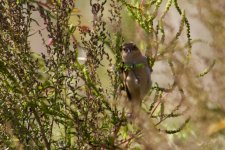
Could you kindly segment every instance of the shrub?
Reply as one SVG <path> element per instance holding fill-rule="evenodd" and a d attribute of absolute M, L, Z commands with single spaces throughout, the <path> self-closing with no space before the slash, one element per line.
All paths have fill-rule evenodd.
<path fill-rule="evenodd" d="M 98 1 L 90 0 L 90 7 L 93 18 L 91 27 L 86 25 L 81 20 L 82 14 L 76 13 L 82 8 L 75 8 L 76 0 L 59 0 L 45 2 L 37 1 L 20 0 L 14 1 L 8 0 L 0 2 L 0 77 L 0 110 L 1 114 L 0 121 L 0 144 L 1 148 L 19 149 L 117 149 L 137 147 L 149 149 L 155 146 L 154 141 L 161 141 L 158 132 L 165 132 L 171 134 L 181 131 L 188 119 L 175 130 L 169 130 L 163 122 L 169 118 L 181 116 L 184 112 L 179 110 L 185 98 L 183 90 L 181 76 L 191 56 L 191 47 L 190 26 L 184 11 L 179 7 L 177 0 L 154 0 L 147 2 L 134 0 L 129 3 L 124 0 Z M 122 15 L 125 10 L 141 30 L 141 38 L 135 42 L 147 49 L 145 53 L 149 60 L 149 64 L 153 68 L 158 61 L 167 62 L 174 77 L 171 86 L 164 88 L 155 83 L 143 103 L 144 116 L 150 119 L 139 116 L 138 122 L 129 123 L 124 110 L 119 108 L 121 99 L 120 92 L 121 80 L 118 76 L 122 64 L 120 53 L 121 44 L 129 38 L 124 34 L 122 24 L 126 19 Z M 180 24 L 179 28 L 174 36 L 168 36 L 165 17 L 173 5 L 180 18 Z M 42 39 L 46 52 L 40 54 L 33 51 L 28 38 L 38 33 Z M 175 107 L 167 109 L 165 102 L 165 92 L 170 94 L 174 92 L 180 94 L 179 99 Z M 105 71 L 109 83 L 106 87 L 101 75 L 101 70 Z M 44 25 L 33 18 L 37 12 L 44 21 Z M 43 28 L 32 33 L 32 28 L 35 24 Z M 80 51 L 85 51 L 85 61 L 80 60 Z M 178 40 L 182 35 L 187 41 L 182 43 Z M 49 43 L 44 36 L 42 32 L 47 32 Z M 70 23 L 72 18 L 77 20 L 76 24 Z M 143 125 L 143 121 L 147 122 L 147 128 Z M 154 138 L 148 141 L 149 135 Z M 185 28 L 186 34 L 183 34 Z"/>

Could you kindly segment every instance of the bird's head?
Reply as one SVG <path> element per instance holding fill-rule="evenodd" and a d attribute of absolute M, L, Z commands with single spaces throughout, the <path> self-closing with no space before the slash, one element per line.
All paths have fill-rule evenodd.
<path fill-rule="evenodd" d="M 131 43 L 124 43 L 122 47 L 122 57 L 125 62 L 127 61 L 128 62 L 135 59 L 137 57 L 142 56 L 142 55 L 139 49 L 134 43 L 130 42 Z"/>

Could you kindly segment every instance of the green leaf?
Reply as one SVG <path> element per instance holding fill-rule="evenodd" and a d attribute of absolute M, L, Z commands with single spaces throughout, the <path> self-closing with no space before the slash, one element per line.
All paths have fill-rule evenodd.
<path fill-rule="evenodd" d="M 5 62 L 0 61 L 0 73 L 5 76 L 9 79 L 14 82 L 16 82 L 15 76 L 14 78 L 8 70 L 7 71 L 7 66 L 3 63 Z"/>

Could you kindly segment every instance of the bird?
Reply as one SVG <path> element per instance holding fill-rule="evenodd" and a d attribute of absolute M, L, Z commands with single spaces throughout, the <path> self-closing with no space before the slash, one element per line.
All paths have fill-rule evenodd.
<path fill-rule="evenodd" d="M 149 91 L 151 87 L 152 82 L 151 81 L 151 70 L 148 61 L 147 57 L 143 55 L 139 49 L 133 42 L 128 42 L 130 43 L 125 43 L 122 45 L 122 49 L 121 53 L 123 64 L 122 79 L 123 85 L 127 94 L 127 96 L 128 100 L 132 103 L 133 107 L 139 105 L 140 107 L 143 98 L 144 98 Z"/>

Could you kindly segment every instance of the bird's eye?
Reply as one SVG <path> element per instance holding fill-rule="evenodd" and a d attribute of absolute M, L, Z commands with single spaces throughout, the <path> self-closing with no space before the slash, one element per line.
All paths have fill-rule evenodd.
<path fill-rule="evenodd" d="M 127 53 L 130 53 L 131 52 L 130 48 L 124 48 L 123 51 Z"/>

